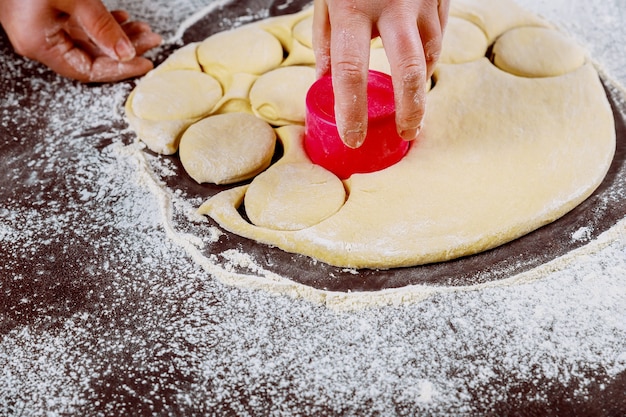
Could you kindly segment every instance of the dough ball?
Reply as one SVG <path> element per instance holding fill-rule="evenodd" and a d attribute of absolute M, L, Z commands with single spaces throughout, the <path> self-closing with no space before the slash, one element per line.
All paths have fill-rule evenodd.
<path fill-rule="evenodd" d="M 161 121 L 167 121 L 185 119 L 195 119 L 205 116 L 210 113 L 222 96 L 222 89 L 219 83 L 211 76 L 198 71 L 188 70 L 175 70 L 152 74 L 143 78 L 136 87 L 131 105 L 133 113 L 138 117 L 146 120 Z"/>
<path fill-rule="evenodd" d="M 308 90 L 315 80 L 315 71 L 312 67 L 298 66 L 278 68 L 263 75 L 255 82 L 250 91 L 250 100 L 253 112 L 259 117 L 276 126 L 281 126 L 291 124 L 303 124 L 305 119 L 305 98 Z"/>
<path fill-rule="evenodd" d="M 300 230 L 317 224 L 336 213 L 345 203 L 346 195 L 343 183 L 332 173 L 319 166 L 308 163 L 288 163 L 276 165 L 256 177 L 249 186 L 244 199 L 246 212 L 251 222 L 257 226 L 276 230 L 291 231 Z"/>
<path fill-rule="evenodd" d="M 293 38 L 303 45 L 309 48 L 312 48 L 312 32 L 313 16 L 310 16 L 297 23 L 294 27 L 293 32 Z"/>
<path fill-rule="evenodd" d="M 489 45 L 487 37 L 483 30 L 470 21 L 450 15 L 443 40 L 441 56 L 439 62 L 447 64 L 458 64 L 475 60 L 484 57 Z"/>
<path fill-rule="evenodd" d="M 572 40 L 553 29 L 538 27 L 524 27 L 511 30 L 503 34 L 496 42 L 493 47 L 492 60 L 497 67 L 512 74 L 525 77 L 548 77 L 562 75 L 580 68 L 585 63 L 586 55 L 584 49 Z"/>
<path fill-rule="evenodd" d="M 263 29 L 256 27 L 246 27 L 218 33 L 204 40 L 198 48 L 198 59 L 205 72 L 213 75 L 220 80 L 228 80 L 233 73 L 242 72 L 259 75 L 278 67 L 283 59 L 283 48 L 278 39 Z"/>
<path fill-rule="evenodd" d="M 251 178 L 269 166 L 275 149 L 276 138 L 274 130 L 267 123 L 248 113 L 227 113 L 206 118 L 190 126 L 181 138 L 179 149 L 180 159 L 187 173 L 199 183 L 229 184 Z"/>

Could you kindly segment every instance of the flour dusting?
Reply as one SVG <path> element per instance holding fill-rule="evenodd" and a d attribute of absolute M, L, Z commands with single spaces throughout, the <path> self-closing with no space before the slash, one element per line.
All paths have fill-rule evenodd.
<path fill-rule="evenodd" d="M 161 180 L 174 172 L 165 158 L 148 155 L 130 132 L 123 117 L 123 105 L 133 83 L 88 86 L 61 79 L 36 64 L 17 58 L 1 43 L 0 166 L 2 202 L 0 220 L 0 415 L 92 415 L 463 415 L 514 414 L 527 409 L 529 414 L 621 415 L 626 411 L 624 396 L 626 364 L 626 219 L 570 255 L 500 284 L 433 291 L 432 287 L 387 291 L 382 307 L 363 300 L 368 294 L 309 293 L 265 271 L 241 250 L 203 255 L 215 242 L 228 237 L 194 212 L 201 201 L 166 187 Z M 164 35 L 173 37 L 187 19 L 212 1 L 106 1 L 110 5 L 129 9 L 134 17 L 147 20 Z M 618 0 L 598 6 L 576 1 L 608 19 L 623 12 Z M 599 46 L 619 43 L 601 39 L 609 29 L 582 27 Z M 556 19 L 550 5 L 526 0 L 527 5 Z M 587 240 L 589 230 L 583 225 L 571 238 Z M 280 291 L 267 290 L 267 279 Z M 626 84 L 623 73 L 616 78 Z"/>

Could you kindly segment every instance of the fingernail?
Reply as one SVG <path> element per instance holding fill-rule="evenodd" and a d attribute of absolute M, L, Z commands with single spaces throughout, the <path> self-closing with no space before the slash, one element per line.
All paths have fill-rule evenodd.
<path fill-rule="evenodd" d="M 120 61 L 127 61 L 134 58 L 136 53 L 134 48 L 127 40 L 123 39 L 119 39 L 115 46 L 115 51 Z"/>
<path fill-rule="evenodd" d="M 417 127 L 416 127 L 401 129 L 398 132 L 401 138 L 407 141 L 410 141 L 416 139 L 417 137 L 421 132 L 423 128 L 423 119 Z"/>
<path fill-rule="evenodd" d="M 411 128 L 413 129 L 405 129 L 400 131 L 399 133 L 400 137 L 406 141 L 410 141 L 415 139 L 419 133 L 420 130 L 416 128 Z"/>
<path fill-rule="evenodd" d="M 360 147 L 363 143 L 365 139 L 365 136 L 363 132 L 359 130 L 348 130 L 343 137 L 343 142 L 349 147 L 354 149 Z"/>

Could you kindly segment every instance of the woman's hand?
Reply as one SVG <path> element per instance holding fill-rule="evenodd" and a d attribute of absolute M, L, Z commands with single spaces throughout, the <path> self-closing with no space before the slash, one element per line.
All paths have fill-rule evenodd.
<path fill-rule="evenodd" d="M 153 67 L 152 63 L 140 55 L 161 43 L 160 35 L 153 33 L 148 25 L 142 22 L 128 21 L 129 15 L 124 11 L 108 11 L 100 0 L 1 0 L 0 5 L 0 21 L 17 53 L 42 63 L 61 75 L 84 82 L 104 82 L 117 81 L 145 74 Z"/>
<path fill-rule="evenodd" d="M 355 148 L 363 143 L 367 130 L 367 76 L 369 64 L 370 42 L 373 37 L 380 35 L 390 64 L 396 104 L 396 121 L 399 135 L 406 140 L 413 140 L 420 132 L 425 111 L 427 84 L 440 54 L 444 29 L 446 24 L 449 5 L 449 0 L 315 0 L 313 38 L 318 76 L 332 73 L 335 96 L 335 111 L 339 134 L 346 145 Z"/>

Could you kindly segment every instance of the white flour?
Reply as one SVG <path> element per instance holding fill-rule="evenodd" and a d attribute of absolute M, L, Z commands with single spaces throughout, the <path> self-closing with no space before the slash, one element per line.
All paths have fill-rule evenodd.
<path fill-rule="evenodd" d="M 0 168 L 3 190 L 16 190 L 0 207 L 0 415 L 338 415 L 413 415 L 419 412 L 429 415 L 487 414 L 496 409 L 502 414 L 532 405 L 542 411 L 560 397 L 561 410 L 569 404 L 582 413 L 589 410 L 586 399 L 623 394 L 612 379 L 626 370 L 626 224 L 624 220 L 597 240 L 571 254 L 499 285 L 450 291 L 419 288 L 408 294 L 421 302 L 342 311 L 346 304 L 361 303 L 360 295 L 307 294 L 284 278 L 269 274 L 262 280 L 253 274 L 242 277 L 227 266 L 248 266 L 261 276 L 255 262 L 238 250 L 204 259 L 199 250 L 214 243 L 221 233 L 193 213 L 199 202 L 161 188 L 141 165 L 155 161 L 132 145 L 123 145 L 131 136 L 123 119 L 122 105 L 132 87 L 125 83 L 90 88 L 47 75 L 23 78 L 24 70 L 40 67 L 4 54 L 0 63 L 4 91 L 0 105 L 1 153 L 11 155 Z M 593 44 L 593 54 L 619 82 L 626 85 L 626 57 L 606 52 L 620 42 L 606 40 L 615 33 L 586 22 L 596 18 L 607 24 L 624 9 L 616 2 L 604 4 L 601 11 L 581 0 L 585 13 L 564 2 L 525 1 L 521 2 L 565 27 L 588 29 L 577 36 Z M 159 1 L 124 3 L 134 16 L 147 21 L 172 40 L 187 17 L 212 5 L 211 1 Z M 37 108 L 19 106 L 32 90 L 42 100 Z M 559 17 L 562 10 L 578 10 L 565 25 Z M 332 309 L 293 295 L 305 295 L 338 308 Z M 168 175 L 168 166 L 156 163 L 160 176 Z M 587 231 L 582 227 L 571 239 L 585 239 Z M 397 292 L 390 291 L 384 302 L 398 301 Z M 277 291 L 248 289 L 269 286 Z"/>

